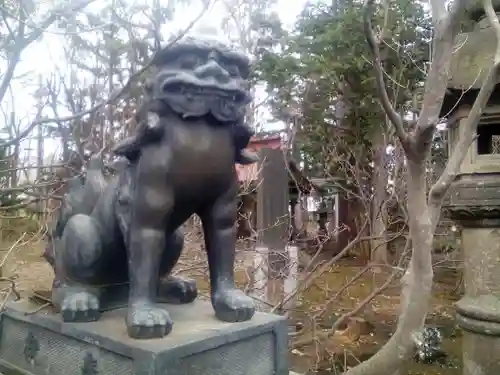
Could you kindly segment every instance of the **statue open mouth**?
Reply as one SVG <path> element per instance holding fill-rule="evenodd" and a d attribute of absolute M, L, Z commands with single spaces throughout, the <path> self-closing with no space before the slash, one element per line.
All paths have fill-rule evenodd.
<path fill-rule="evenodd" d="M 199 117 L 210 114 L 222 122 L 236 122 L 241 120 L 245 114 L 246 106 L 251 100 L 251 95 L 248 90 L 249 64 L 248 58 L 240 53 L 214 42 L 200 43 L 188 40 L 183 42 L 179 42 L 173 47 L 156 56 L 155 65 L 158 70 L 152 80 L 151 93 L 153 98 L 158 99 L 184 118 L 191 117 Z"/>
<path fill-rule="evenodd" d="M 243 91 L 239 90 L 223 89 L 209 85 L 198 85 L 177 81 L 169 82 L 164 83 L 161 89 L 161 94 L 172 95 L 185 95 L 188 99 L 191 97 L 209 97 L 227 100 L 231 100 L 236 104 L 246 104 L 249 100 L 248 95 Z"/>
<path fill-rule="evenodd" d="M 184 117 L 196 117 L 203 116 L 210 113 L 216 118 L 221 121 L 235 121 L 243 116 L 246 106 L 251 99 L 248 93 L 230 82 L 227 84 L 218 84 L 210 79 L 203 80 L 195 78 L 183 80 L 178 77 L 170 77 L 162 82 L 158 82 L 155 90 L 154 97 L 163 101 L 169 105 L 174 111 L 180 114 Z"/>

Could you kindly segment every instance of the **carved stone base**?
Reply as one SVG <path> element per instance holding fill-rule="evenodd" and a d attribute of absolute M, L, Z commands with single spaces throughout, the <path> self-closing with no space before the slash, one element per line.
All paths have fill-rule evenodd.
<path fill-rule="evenodd" d="M 500 368 L 500 333 L 500 300 L 491 295 L 485 295 L 474 298 L 465 297 L 457 303 L 457 323 L 464 331 L 462 342 L 463 350 L 464 375 L 487 374 L 500 374 Z"/>
<path fill-rule="evenodd" d="M 104 313 L 99 321 L 91 323 L 62 323 L 60 316 L 49 310 L 34 312 L 38 306 L 26 301 L 10 303 L 1 319 L 0 354 L 0 372 L 11 373 L 31 375 L 109 375 L 113 374 L 128 375 L 288 375 L 287 324 L 284 318 L 272 314 L 256 313 L 252 320 L 241 323 L 223 323 L 216 319 L 210 303 L 197 300 L 189 305 L 165 305 L 175 323 L 170 335 L 162 339 L 144 340 L 133 340 L 128 337 L 124 319 L 125 308 Z"/>
<path fill-rule="evenodd" d="M 462 242 L 464 254 L 465 297 L 456 303 L 457 317 L 457 322 L 464 331 L 463 337 L 464 375 L 488 374 L 500 374 L 500 326 L 500 228 L 494 227 L 463 227 L 462 232 Z"/>
<path fill-rule="evenodd" d="M 465 297 L 456 303 L 456 310 L 459 317 L 465 324 L 464 328 L 478 333 L 491 334 L 495 335 L 500 333 L 500 299 L 492 295 L 485 295 L 487 294 L 476 297 Z M 495 328 L 492 326 L 485 329 L 481 327 L 486 327 L 482 323 L 498 324 L 499 332 L 493 331 L 489 328 Z M 476 321 L 479 325 L 475 329 Z"/>
<path fill-rule="evenodd" d="M 444 206 L 445 214 L 452 219 L 467 227 L 500 227 L 500 174 L 478 174 L 460 175 L 451 187 Z"/>
<path fill-rule="evenodd" d="M 498 360 L 500 357 L 500 337 L 496 336 L 490 336 L 480 335 L 475 333 L 464 331 L 462 339 L 463 363 L 463 375 L 475 375 L 479 374 L 492 375 L 500 373 L 500 361 Z"/>

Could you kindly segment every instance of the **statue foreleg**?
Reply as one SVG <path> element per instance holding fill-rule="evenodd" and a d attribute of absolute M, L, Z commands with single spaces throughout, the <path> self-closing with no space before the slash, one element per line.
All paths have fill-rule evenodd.
<path fill-rule="evenodd" d="M 233 138 L 236 150 L 235 158 L 235 162 L 242 165 L 247 165 L 252 164 L 259 161 L 259 157 L 257 153 L 247 148 L 253 134 L 254 134 L 253 130 L 248 127 L 243 121 L 234 124 L 232 130 Z"/>
<path fill-rule="evenodd" d="M 234 278 L 234 269 L 236 238 L 237 200 L 238 184 L 234 184 L 207 209 L 201 213 L 206 248 L 208 259 L 211 287 L 211 299 L 217 318 L 223 321 L 234 322 L 250 320 L 255 311 L 253 300 L 242 291 L 236 288 Z"/>
<path fill-rule="evenodd" d="M 157 173 L 155 163 L 141 165 L 142 157 L 135 178 L 142 183 L 137 185 L 132 202 L 132 213 L 128 249 L 129 278 L 130 283 L 128 312 L 126 320 L 129 337 L 140 339 L 161 338 L 170 332 L 172 328 L 172 322 L 167 311 L 155 305 L 158 294 L 161 260 L 164 254 L 166 243 L 165 225 L 173 207 L 173 195 L 163 175 Z M 157 155 L 143 155 L 146 161 L 158 159 Z"/>

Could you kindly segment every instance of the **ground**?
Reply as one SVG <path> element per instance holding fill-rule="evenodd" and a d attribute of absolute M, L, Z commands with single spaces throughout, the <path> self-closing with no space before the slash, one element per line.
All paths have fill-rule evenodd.
<path fill-rule="evenodd" d="M 344 365 L 353 366 L 359 361 L 367 358 L 377 350 L 388 338 L 394 329 L 399 307 L 399 283 L 396 281 L 369 304 L 363 312 L 340 327 L 341 331 L 326 341 L 291 349 L 291 357 L 294 370 L 300 373 L 333 373 Z M 379 285 L 387 279 L 388 272 L 381 270 L 377 272 L 368 271 L 351 286 L 343 292 L 321 318 L 312 323 L 309 318 L 316 315 L 323 309 L 326 300 L 338 291 L 347 282 L 363 268 L 364 264 L 353 259 L 347 259 L 342 261 L 312 283 L 311 287 L 300 293 L 287 304 L 292 339 L 291 346 L 296 341 L 311 335 L 311 331 L 324 332 L 333 324 L 338 316 L 353 309 Z M 453 303 L 458 297 L 456 293 L 457 275 L 452 271 L 436 271 L 436 279 L 433 295 L 432 307 L 427 324 L 441 327 L 445 337 L 444 348 L 449 356 L 443 364 L 426 365 L 413 363 L 409 364 L 408 374 L 417 375 L 457 375 L 462 373 L 460 362 L 460 338 L 453 321 Z M 3 277 L 15 277 L 17 290 L 23 295 L 28 295 L 34 290 L 49 290 L 52 282 L 52 271 L 41 256 L 44 242 L 40 240 L 18 246 L 8 257 L 3 268 Z M 268 282 L 260 292 L 251 291 L 250 279 L 255 281 L 255 275 L 251 276 L 252 262 L 248 260 L 254 256 L 243 250 L 238 257 L 237 278 L 240 286 L 254 295 L 260 294 L 259 300 L 266 299 L 272 304 L 281 299 L 283 295 L 298 285 L 295 279 L 290 285 L 290 278 L 303 279 L 306 275 L 298 273 L 287 278 Z M 208 280 L 205 257 L 198 242 L 188 238 L 187 250 L 176 270 L 196 279 L 202 294 L 208 293 Z M 4 255 L 11 246 L 3 246 Z"/>

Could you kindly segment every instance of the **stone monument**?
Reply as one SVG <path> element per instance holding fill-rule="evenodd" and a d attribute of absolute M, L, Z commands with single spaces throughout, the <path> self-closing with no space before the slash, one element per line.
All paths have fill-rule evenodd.
<path fill-rule="evenodd" d="M 51 240 L 54 251 L 46 251 L 45 257 L 53 265 L 55 276 L 52 293 L 53 307 L 59 314 L 47 309 L 31 313 L 34 307 L 27 301 L 11 303 L 2 319 L 0 351 L 0 364 L 25 374 L 68 375 L 78 374 L 193 375 L 287 375 L 287 327 L 284 318 L 267 314 L 254 314 L 254 301 L 235 286 L 234 269 L 238 183 L 234 163 L 253 163 L 259 158 L 244 149 L 253 133 L 243 124 L 245 109 L 250 100 L 246 83 L 249 73 L 249 61 L 245 55 L 217 40 L 186 37 L 173 46 L 158 52 L 155 57 L 153 78 L 147 83 L 144 103 L 137 116 L 139 123 L 137 133 L 114 148 L 116 154 L 127 160 L 110 180 L 103 177 L 102 158 L 98 155 L 91 160 L 84 180 L 75 180 L 63 202 Z M 182 224 L 193 214 L 198 214 L 202 221 L 210 275 L 211 303 L 196 301 L 197 289 L 193 281 L 174 276 L 171 272 L 180 257 L 183 246 Z"/>
<path fill-rule="evenodd" d="M 463 351 L 464 375 L 500 373 L 500 292 L 500 98 L 498 88 L 491 98 L 478 126 L 477 138 L 468 150 L 466 157 L 450 190 L 445 207 L 448 216 L 462 226 L 462 243 L 464 262 L 465 296 L 456 304 L 458 325 L 463 329 Z M 492 63 L 496 41 L 496 36 L 487 19 L 481 19 L 471 33 L 461 35 L 457 43 L 462 46 L 454 55 L 448 93 L 443 106 L 442 115 L 449 115 L 449 138 L 450 150 L 457 141 L 464 128 L 466 119 L 484 78 L 484 74 Z"/>

